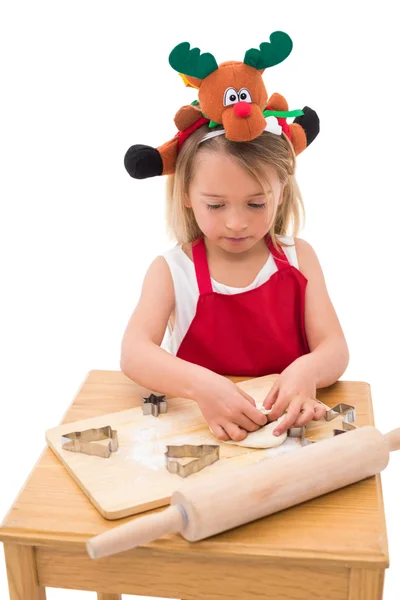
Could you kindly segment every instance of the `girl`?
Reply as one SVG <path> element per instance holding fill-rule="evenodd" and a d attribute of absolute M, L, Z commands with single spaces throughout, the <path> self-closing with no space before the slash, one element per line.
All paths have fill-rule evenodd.
<path fill-rule="evenodd" d="M 315 399 L 317 389 L 334 384 L 347 368 L 349 355 L 342 329 L 329 297 L 320 265 L 313 249 L 306 241 L 297 238 L 304 207 L 295 178 L 296 157 L 289 137 L 265 131 L 250 142 L 231 142 L 220 127 L 211 132 L 204 124 L 191 134 L 183 145 L 177 158 L 175 174 L 169 175 L 167 189 L 167 220 L 169 229 L 179 244 L 154 260 L 146 273 L 140 298 L 127 326 L 122 343 L 121 369 L 128 377 L 142 385 L 169 395 L 185 397 L 195 400 L 215 436 L 221 440 L 243 440 L 247 434 L 288 412 L 274 433 L 279 435 L 291 427 L 302 427 L 309 421 L 323 418 L 326 409 Z M 264 402 L 265 409 L 273 408 L 268 418 L 256 409 L 254 400 L 224 376 L 229 375 L 255 377 L 275 373 L 280 374 Z M 293 237 L 287 235 L 291 225 Z"/>

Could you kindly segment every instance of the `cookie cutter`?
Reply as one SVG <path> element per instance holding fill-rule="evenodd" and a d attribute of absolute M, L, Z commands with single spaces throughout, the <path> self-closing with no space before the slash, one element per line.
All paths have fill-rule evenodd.
<path fill-rule="evenodd" d="M 328 409 L 324 417 L 325 421 L 329 422 L 340 416 L 343 416 L 340 429 L 338 428 L 333 429 L 332 436 L 333 437 L 358 428 L 354 423 L 356 419 L 356 411 L 354 406 L 343 403 L 339 403 L 331 409 Z M 301 445 L 304 446 L 317 443 L 317 440 L 311 440 L 306 437 L 306 427 L 288 428 L 288 436 L 302 439 L 301 440 Z"/>
<path fill-rule="evenodd" d="M 104 426 L 104 427 L 88 429 L 83 431 L 76 431 L 63 435 L 62 438 L 68 440 L 63 444 L 62 448 L 72 452 L 78 452 L 103 458 L 109 458 L 112 452 L 116 452 L 118 449 L 118 442 L 117 431 L 112 429 L 111 426 Z M 106 439 L 110 439 L 108 445 L 99 444 L 95 442 Z"/>
<path fill-rule="evenodd" d="M 187 444 L 185 445 L 169 445 L 165 453 L 167 470 L 172 474 L 176 474 L 182 477 L 187 477 L 209 466 L 219 460 L 219 455 L 220 445 L 193 445 Z M 184 465 L 175 460 L 181 458 L 191 458 L 195 459 Z"/>
<path fill-rule="evenodd" d="M 146 398 L 142 398 L 142 409 L 144 415 L 152 415 L 156 417 L 160 414 L 165 414 L 167 411 L 167 403 L 165 395 L 160 395 L 158 396 L 152 393 Z"/>

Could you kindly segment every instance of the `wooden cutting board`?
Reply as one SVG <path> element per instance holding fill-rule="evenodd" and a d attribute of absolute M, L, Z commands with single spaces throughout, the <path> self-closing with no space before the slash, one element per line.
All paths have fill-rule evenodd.
<path fill-rule="evenodd" d="M 171 494 L 184 480 L 179 476 L 168 472 L 165 465 L 166 445 L 195 444 L 220 444 L 220 459 L 212 465 L 190 476 L 191 479 L 217 477 L 220 473 L 235 469 L 240 465 L 249 465 L 264 458 L 301 448 L 298 438 L 288 438 L 279 448 L 256 450 L 225 444 L 214 438 L 196 402 L 181 398 L 168 399 L 168 412 L 157 417 L 143 415 L 141 407 L 66 424 L 47 430 L 45 440 L 77 483 L 104 518 L 112 520 L 139 513 L 169 504 Z M 119 449 L 107 459 L 64 450 L 62 436 L 69 433 L 109 425 L 118 431 Z M 236 384 L 256 400 L 263 400 L 275 381 L 276 374 L 240 382 Z"/>

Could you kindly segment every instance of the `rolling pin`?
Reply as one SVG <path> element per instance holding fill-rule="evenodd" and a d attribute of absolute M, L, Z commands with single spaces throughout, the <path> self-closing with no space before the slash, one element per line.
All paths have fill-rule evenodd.
<path fill-rule="evenodd" d="M 372 426 L 365 426 L 304 447 L 300 450 L 270 459 L 265 458 L 249 466 L 238 468 L 228 474 L 218 473 L 218 477 L 200 478 L 185 481 L 179 490 L 173 492 L 169 507 L 160 512 L 141 517 L 89 539 L 86 546 L 89 555 L 93 559 L 112 555 L 147 543 L 169 533 L 180 533 L 186 540 L 194 542 L 266 516 L 362 480 L 379 473 L 385 469 L 389 461 L 390 451 L 400 450 L 400 428 L 384 435 Z"/>

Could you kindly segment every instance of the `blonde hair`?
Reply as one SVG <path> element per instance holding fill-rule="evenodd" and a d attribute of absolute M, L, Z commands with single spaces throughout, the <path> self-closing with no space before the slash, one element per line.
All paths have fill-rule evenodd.
<path fill-rule="evenodd" d="M 265 164 L 275 168 L 277 175 L 284 186 L 282 203 L 278 207 L 269 234 L 274 246 L 278 248 L 277 235 L 288 235 L 297 236 L 305 217 L 304 205 L 300 191 L 294 175 L 296 164 L 296 158 L 293 147 L 285 133 L 280 136 L 269 132 L 263 132 L 260 136 L 249 142 L 233 142 L 227 139 L 224 134 L 216 136 L 200 143 L 201 139 L 209 130 L 208 125 L 205 124 L 189 136 L 180 149 L 177 160 L 175 174 L 167 176 L 166 197 L 166 212 L 167 230 L 169 237 L 181 244 L 191 242 L 203 235 L 195 219 L 192 209 L 185 206 L 184 200 L 194 175 L 194 160 L 197 152 L 224 152 L 235 160 L 237 164 L 253 177 L 266 192 L 268 185 L 268 179 L 265 172 Z M 287 246 L 283 242 L 279 242 L 279 246 Z"/>

